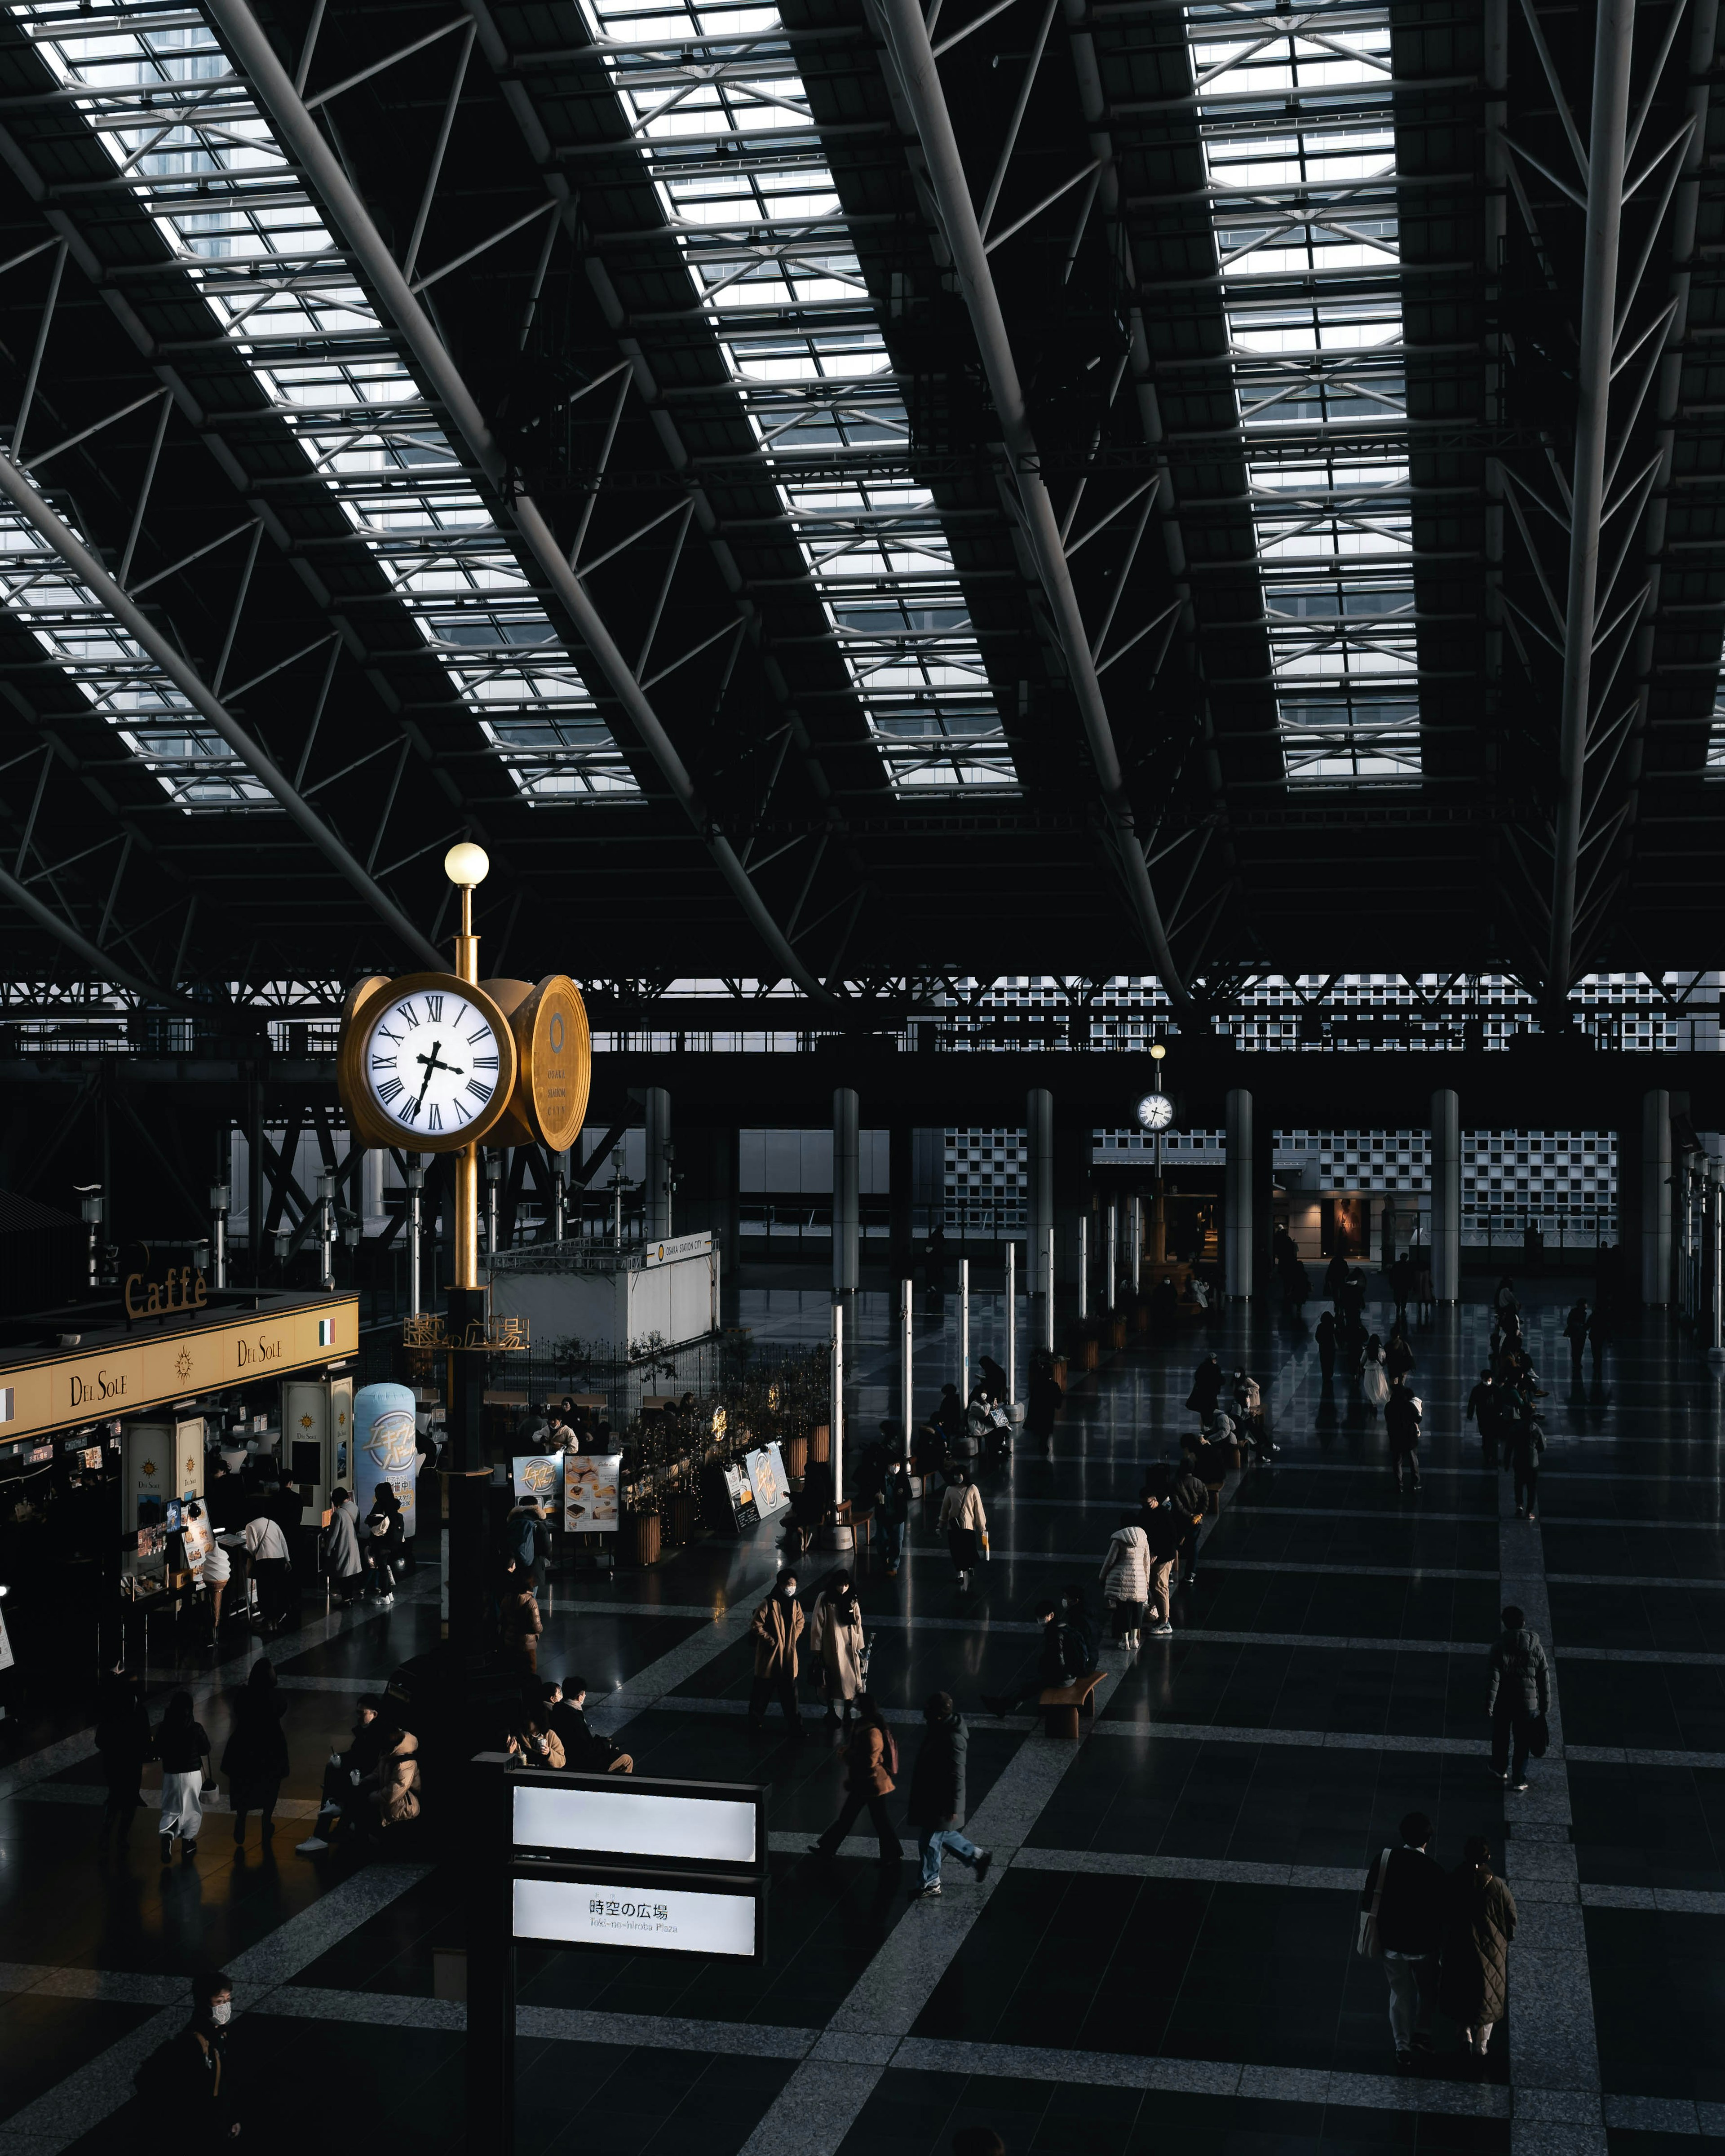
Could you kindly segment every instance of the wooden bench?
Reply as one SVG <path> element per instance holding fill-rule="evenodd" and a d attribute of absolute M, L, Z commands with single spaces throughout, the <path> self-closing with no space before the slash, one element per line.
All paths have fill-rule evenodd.
<path fill-rule="evenodd" d="M 1094 1692 L 1107 1672 L 1096 1669 L 1069 1686 L 1044 1689 L 1038 1702 L 1044 1712 L 1045 1734 L 1051 1738 L 1062 1738 L 1076 1742 L 1080 1735 L 1081 1716 L 1095 1717 Z"/>

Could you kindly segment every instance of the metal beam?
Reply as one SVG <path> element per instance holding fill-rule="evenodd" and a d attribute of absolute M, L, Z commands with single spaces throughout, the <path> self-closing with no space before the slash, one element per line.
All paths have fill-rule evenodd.
<path fill-rule="evenodd" d="M 44 902 L 13 874 L 0 867 L 0 896 L 7 899 L 81 958 L 98 977 L 129 989 L 151 1003 L 177 1010 L 208 1015 L 211 1006 L 194 1004 L 130 969 L 82 934 Z"/>
<path fill-rule="evenodd" d="M 446 955 L 408 918 L 277 767 L 259 743 L 240 725 L 203 680 L 99 561 L 71 532 L 26 475 L 6 456 L 0 456 L 0 492 L 167 676 L 348 883 L 362 896 L 420 963 L 442 970 Z"/>
<path fill-rule="evenodd" d="M 880 8 L 978 345 L 1024 515 L 1025 526 L 1068 667 L 1132 910 L 1163 987 L 1180 1018 L 1192 1024 L 1200 1015 L 1177 968 L 1153 888 L 1072 577 L 1060 538 L 1059 521 L 1041 471 L 1020 379 L 922 12 L 916 0 L 880 0 Z"/>
<path fill-rule="evenodd" d="M 838 1003 L 793 949 L 745 870 L 728 837 L 716 827 L 675 744 L 582 583 L 571 569 L 551 524 L 529 494 L 510 487 L 507 461 L 465 378 L 302 99 L 246 0 L 210 0 L 208 16 L 308 182 L 329 213 L 358 268 L 394 325 L 430 393 L 441 403 L 465 440 L 475 464 L 581 638 L 747 916 L 781 968 L 818 1001 Z"/>
<path fill-rule="evenodd" d="M 1586 760 L 1617 300 L 1618 267 L 1626 160 L 1630 67 L 1635 18 L 1635 0 L 1599 0 L 1594 53 L 1581 321 L 1578 354 L 1578 410 L 1571 506 L 1568 573 L 1566 598 L 1550 942 L 1546 986 L 1548 997 L 1562 998 L 1571 984 Z"/>

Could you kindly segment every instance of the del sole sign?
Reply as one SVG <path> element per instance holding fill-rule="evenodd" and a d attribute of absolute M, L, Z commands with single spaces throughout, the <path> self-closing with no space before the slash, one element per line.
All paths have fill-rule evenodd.
<path fill-rule="evenodd" d="M 1 1370 L 0 1409 L 11 1408 L 0 1421 L 0 1442 L 42 1434 L 92 1419 L 131 1414 L 209 1391 L 352 1355 L 358 1348 L 358 1298 L 329 1296 L 309 1302 L 244 1312 L 200 1313 L 195 1323 L 110 1337 L 100 1346 L 85 1346 Z"/>

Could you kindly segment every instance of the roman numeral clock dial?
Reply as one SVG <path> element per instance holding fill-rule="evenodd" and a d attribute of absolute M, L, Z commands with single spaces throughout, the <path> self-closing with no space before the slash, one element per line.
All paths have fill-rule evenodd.
<path fill-rule="evenodd" d="M 419 1151 L 454 1150 L 481 1137 L 501 1116 L 514 1087 L 517 1058 L 511 1024 L 487 992 L 450 976 L 428 974 L 363 984 L 344 1030 L 341 1073 L 343 1101 L 366 1142 Z"/>

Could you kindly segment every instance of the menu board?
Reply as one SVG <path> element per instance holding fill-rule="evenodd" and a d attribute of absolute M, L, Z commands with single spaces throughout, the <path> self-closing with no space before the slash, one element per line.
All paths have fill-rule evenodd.
<path fill-rule="evenodd" d="M 204 1564 L 213 1544 L 213 1537 L 209 1520 L 200 1506 L 196 1517 L 187 1517 L 183 1522 L 182 1530 L 187 1568 L 200 1580 Z"/>
<path fill-rule="evenodd" d="M 573 1533 L 615 1533 L 619 1525 L 621 1455 L 595 1455 L 583 1454 L 563 1455 L 562 1518 L 566 1531 Z"/>
<path fill-rule="evenodd" d="M 11 1668 L 14 1666 L 15 1659 L 5 1625 L 3 1611 L 0 1611 L 0 1672 Z"/>
<path fill-rule="evenodd" d="M 789 1507 L 790 1496 L 780 1446 L 776 1440 L 767 1446 L 750 1452 L 746 1456 L 749 1479 L 757 1517 L 765 1520 Z"/>
<path fill-rule="evenodd" d="M 733 1460 L 726 1463 L 723 1471 L 724 1482 L 735 1525 L 738 1531 L 759 1524 L 761 1515 L 755 1499 L 752 1478 L 747 1462 L 757 1455 L 750 1455 L 743 1463 Z"/>
<path fill-rule="evenodd" d="M 539 1501 L 542 1506 L 560 1510 L 563 1501 L 564 1477 L 564 1454 L 561 1452 L 547 1455 L 537 1454 L 511 1458 L 512 1488 L 517 1502 L 531 1497 Z"/>

